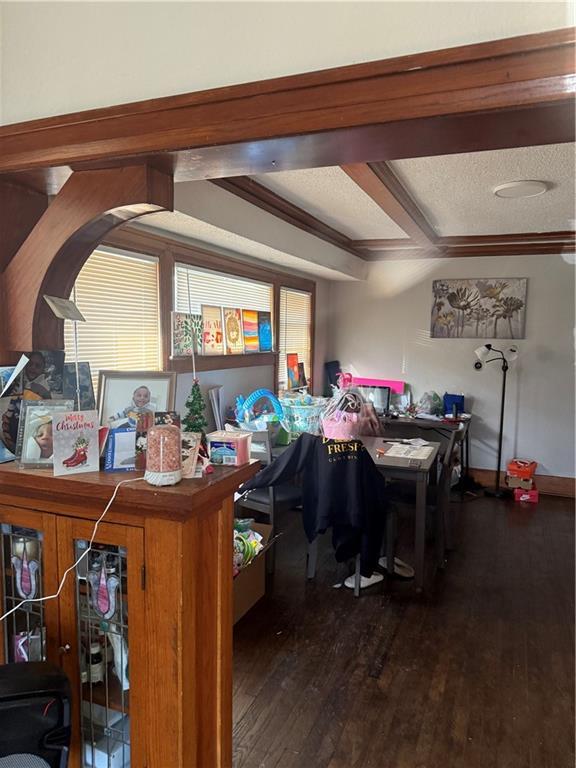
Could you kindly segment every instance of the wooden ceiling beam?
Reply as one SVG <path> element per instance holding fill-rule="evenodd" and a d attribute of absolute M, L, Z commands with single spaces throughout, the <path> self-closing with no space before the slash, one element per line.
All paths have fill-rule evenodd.
<path fill-rule="evenodd" d="M 387 164 L 383 162 L 368 164 L 355 164 L 345 165 L 341 168 L 410 238 L 416 245 L 429 250 L 435 248 L 437 240 L 436 234 L 412 199 Z"/>
<path fill-rule="evenodd" d="M 451 236 L 438 238 L 434 249 L 420 247 L 416 244 L 404 244 L 401 239 L 353 241 L 355 246 L 363 250 L 364 258 L 369 261 L 405 259 L 418 259 L 430 257 L 446 257 L 450 258 L 461 257 L 489 256 L 530 255 L 546 254 L 573 253 L 576 249 L 576 231 L 557 231 L 551 232 L 480 235 L 474 236 Z"/>
<path fill-rule="evenodd" d="M 405 238 L 394 238 L 376 239 L 352 240 L 353 247 L 360 249 L 364 252 L 369 251 L 417 249 L 421 247 L 410 238 Z"/>
<path fill-rule="evenodd" d="M 292 225 L 358 257 L 364 258 L 363 254 L 353 244 L 351 239 L 306 211 L 290 202 L 263 185 L 247 177 L 234 177 L 223 179 L 211 179 L 212 183 Z"/>
<path fill-rule="evenodd" d="M 293 76 L 37 120 L 0 128 L 0 174 L 41 168 L 69 166 L 76 170 L 83 164 L 111 164 L 122 160 L 154 156 L 172 165 L 176 179 L 222 177 L 282 169 L 390 159 L 392 150 L 397 157 L 436 153 L 500 146 L 524 146 L 570 140 L 574 133 L 573 97 L 576 90 L 574 67 L 575 29 L 570 28 Z M 523 109 L 541 115 L 535 122 L 526 115 L 517 122 L 515 112 Z M 492 120 L 492 130 L 487 130 L 482 115 Z M 389 126 L 396 149 L 390 150 Z"/>
<path fill-rule="evenodd" d="M 504 245 L 520 243 L 524 245 L 528 244 L 545 243 L 568 243 L 573 242 L 576 238 L 576 232 L 571 230 L 564 231 L 542 232 L 532 232 L 497 234 L 478 235 L 468 236 L 454 236 L 440 237 L 438 240 L 438 245 L 444 247 L 453 248 L 467 246 Z"/>

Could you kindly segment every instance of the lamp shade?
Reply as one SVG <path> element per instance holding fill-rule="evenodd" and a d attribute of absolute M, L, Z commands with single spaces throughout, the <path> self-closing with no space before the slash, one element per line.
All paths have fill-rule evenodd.
<path fill-rule="evenodd" d="M 484 362 L 490 353 L 491 345 L 487 345 L 485 344 L 475 350 L 475 354 L 478 359 L 482 362 Z"/>
<path fill-rule="evenodd" d="M 518 348 L 514 346 L 512 346 L 505 352 L 505 356 L 508 362 L 512 362 L 518 359 Z"/>

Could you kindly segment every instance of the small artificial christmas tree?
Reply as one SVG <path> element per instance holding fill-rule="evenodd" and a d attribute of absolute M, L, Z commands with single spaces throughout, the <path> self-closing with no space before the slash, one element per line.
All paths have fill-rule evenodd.
<path fill-rule="evenodd" d="M 202 432 L 202 442 L 205 443 L 205 438 L 204 431 L 207 426 L 207 421 L 204 415 L 206 404 L 201 392 L 198 379 L 194 378 L 192 388 L 190 394 L 187 399 L 185 405 L 187 409 L 187 413 L 182 421 L 182 425 L 183 431 L 198 432 Z"/>

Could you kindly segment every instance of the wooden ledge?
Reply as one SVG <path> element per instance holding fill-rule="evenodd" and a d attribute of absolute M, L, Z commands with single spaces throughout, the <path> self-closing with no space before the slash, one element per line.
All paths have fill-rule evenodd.
<path fill-rule="evenodd" d="M 231 355 L 196 356 L 196 371 L 198 372 L 258 366 L 274 366 L 278 353 L 273 352 L 261 353 L 250 353 Z M 192 357 L 176 357 L 169 360 L 169 370 L 179 373 L 192 373 Z"/>
<path fill-rule="evenodd" d="M 143 525 L 146 518 L 163 518 L 182 522 L 193 516 L 198 516 L 221 505 L 224 499 L 230 498 L 240 485 L 259 471 L 260 463 L 253 460 L 248 464 L 238 467 L 214 467 L 213 473 L 201 479 L 184 480 L 175 486 L 155 487 L 143 481 L 130 483 L 120 488 L 109 513 L 110 522 L 128 522 L 137 525 Z M 99 517 L 119 481 L 142 477 L 144 472 L 111 472 L 87 473 L 62 477 L 54 477 L 49 469 L 20 469 L 15 462 L 0 466 L 0 504 L 87 518 Z"/>

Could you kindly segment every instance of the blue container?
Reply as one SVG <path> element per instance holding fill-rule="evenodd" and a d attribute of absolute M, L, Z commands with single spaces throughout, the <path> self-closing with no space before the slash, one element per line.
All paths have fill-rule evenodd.
<path fill-rule="evenodd" d="M 464 412 L 464 395 L 453 394 L 445 393 L 443 398 L 444 406 L 444 413 L 449 416 L 458 416 Z"/>

